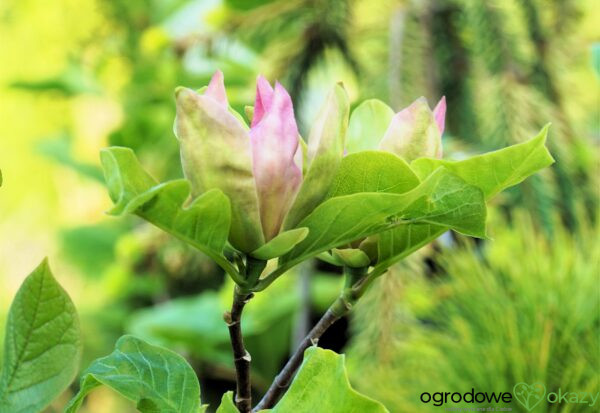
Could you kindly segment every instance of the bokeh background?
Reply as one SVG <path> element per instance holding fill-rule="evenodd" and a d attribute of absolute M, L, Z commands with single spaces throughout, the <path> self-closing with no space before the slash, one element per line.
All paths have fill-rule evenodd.
<path fill-rule="evenodd" d="M 226 328 L 220 317 L 229 299 L 231 286 L 207 258 L 135 218 L 111 218 L 102 213 L 110 207 L 98 158 L 99 149 L 111 144 L 132 147 L 145 165 L 160 181 L 181 176 L 177 144 L 172 132 L 175 86 L 202 87 L 216 69 L 224 70 L 230 102 L 240 111 L 254 100 L 254 80 L 259 73 L 283 83 L 290 92 L 304 137 L 327 90 L 334 82 L 343 81 L 354 106 L 367 98 L 378 97 L 398 110 L 423 94 L 433 103 L 444 94 L 448 102 L 444 157 L 458 159 L 532 138 L 545 123 L 552 122 L 548 145 L 557 161 L 555 165 L 495 199 L 490 215 L 492 241 L 480 242 L 452 235 L 401 263 L 378 281 L 351 318 L 340 321 L 323 339 L 320 345 L 346 353 L 352 383 L 360 391 L 385 403 L 391 412 L 437 411 L 418 400 L 423 391 L 510 391 L 516 382 L 544 382 L 548 390 L 599 391 L 600 379 L 600 240 L 597 219 L 599 193 L 600 81 L 600 4 L 594 0 L 75 0 L 1 0 L 0 5 L 0 168 L 4 177 L 0 197 L 0 329 L 11 300 L 23 279 L 45 255 L 79 310 L 85 336 L 83 368 L 96 357 L 109 353 L 120 334 L 130 332 L 173 349 L 188 357 L 200 375 L 204 400 L 214 406 L 222 391 L 234 388 Z M 262 393 L 297 340 L 337 295 L 341 280 L 335 269 L 319 263 L 310 263 L 285 276 L 248 306 L 244 322 L 255 369 L 255 391 Z M 135 411 L 132 406 L 107 389 L 94 391 L 83 409 L 88 413 Z M 592 411 L 576 405 L 541 405 L 536 411 Z M 76 388 L 76 383 L 47 412 L 58 412 Z"/>

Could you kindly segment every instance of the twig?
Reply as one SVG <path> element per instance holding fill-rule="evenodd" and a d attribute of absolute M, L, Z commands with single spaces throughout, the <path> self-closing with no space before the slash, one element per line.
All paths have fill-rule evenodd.
<path fill-rule="evenodd" d="M 267 392 L 252 412 L 257 412 L 260 410 L 273 407 L 279 399 L 284 391 L 288 388 L 292 379 L 302 362 L 305 350 L 311 346 L 316 345 L 319 339 L 327 329 L 343 316 L 348 313 L 352 305 L 344 297 L 340 297 L 326 312 L 319 321 L 309 333 L 302 341 L 292 356 L 288 361 L 280 373 L 276 377 Z"/>
<path fill-rule="evenodd" d="M 234 290 L 234 296 L 231 311 L 225 312 L 224 318 L 228 326 L 233 353 L 236 372 L 236 387 L 235 402 L 238 409 L 241 413 L 247 413 L 251 411 L 252 406 L 251 391 L 250 368 L 251 357 L 244 345 L 241 327 L 241 318 L 243 309 L 246 304 L 253 296 L 253 294 L 244 294 L 240 292 L 237 285 Z"/>

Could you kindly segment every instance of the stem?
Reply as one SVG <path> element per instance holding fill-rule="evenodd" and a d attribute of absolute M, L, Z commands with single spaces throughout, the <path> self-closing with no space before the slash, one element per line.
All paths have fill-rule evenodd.
<path fill-rule="evenodd" d="M 352 305 L 346 298 L 342 296 L 337 299 L 329 308 L 310 332 L 302 341 L 282 370 L 276 377 L 267 392 L 252 412 L 257 412 L 263 409 L 272 408 L 279 399 L 283 393 L 289 386 L 292 379 L 295 373 L 302 363 L 304 353 L 306 349 L 313 345 L 316 345 L 319 339 L 327 329 L 343 316 L 348 313 Z"/>
<path fill-rule="evenodd" d="M 250 367 L 251 357 L 244 345 L 241 327 L 241 318 L 243 309 L 247 302 L 253 297 L 253 293 L 247 294 L 241 293 L 237 285 L 234 289 L 234 296 L 231 311 L 224 314 L 224 318 L 228 326 L 233 353 L 236 372 L 236 387 L 235 402 L 238 409 L 241 413 L 247 413 L 251 411 L 252 404 L 251 393 Z"/>

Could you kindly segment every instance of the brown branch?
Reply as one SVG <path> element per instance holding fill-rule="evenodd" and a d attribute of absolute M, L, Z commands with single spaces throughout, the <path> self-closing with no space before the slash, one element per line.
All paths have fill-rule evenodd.
<path fill-rule="evenodd" d="M 235 402 L 238 409 L 241 413 L 247 413 L 251 411 L 252 406 L 251 391 L 250 368 L 251 357 L 244 345 L 241 327 L 241 318 L 243 309 L 245 305 L 253 296 L 253 294 L 242 294 L 236 285 L 234 292 L 234 296 L 231 311 L 225 312 L 224 318 L 228 326 L 233 353 L 236 373 L 236 387 Z"/>
<path fill-rule="evenodd" d="M 276 377 L 268 390 L 256 407 L 251 412 L 257 412 L 263 409 L 272 408 L 289 386 L 291 381 L 302 362 L 305 350 L 311 346 L 316 345 L 319 339 L 327 329 L 343 316 L 349 312 L 351 305 L 344 297 L 340 297 L 326 312 L 310 332 L 302 341 L 282 370 Z"/>

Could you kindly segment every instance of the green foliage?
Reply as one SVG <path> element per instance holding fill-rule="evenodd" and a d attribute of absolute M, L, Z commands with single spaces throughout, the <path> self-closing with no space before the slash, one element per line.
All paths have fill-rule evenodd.
<path fill-rule="evenodd" d="M 521 183 L 525 179 L 536 172 L 552 164 L 554 161 L 545 145 L 548 129 L 547 125 L 537 136 L 523 143 L 515 145 L 496 151 L 473 157 L 462 161 L 449 161 L 424 158 L 413 161 L 410 165 L 422 179 L 441 166 L 443 166 L 467 182 L 480 188 L 488 199 L 508 187 Z"/>
<path fill-rule="evenodd" d="M 334 413 L 384 413 L 388 410 L 380 403 L 358 393 L 350 387 L 344 363 L 344 356 L 316 347 L 312 347 L 306 350 L 303 362 L 288 391 L 275 407 L 269 411 L 276 413 L 286 413 L 290 412 L 309 413 L 320 411 Z"/>
<path fill-rule="evenodd" d="M 143 413 L 199 413 L 205 411 L 205 407 L 200 406 L 200 389 L 197 377 L 194 371 L 184 358 L 169 350 L 149 344 L 132 336 L 123 336 L 116 343 L 115 351 L 108 356 L 97 360 L 83 373 L 79 391 L 66 408 L 64 412 L 69 413 L 78 411 L 85 397 L 95 388 L 102 385 L 106 385 L 136 403 L 138 410 Z"/>
<path fill-rule="evenodd" d="M 50 402 L 64 391 L 76 375 L 81 354 L 81 342 L 79 322 L 74 306 L 67 294 L 54 278 L 45 259 L 26 279 L 19 290 L 10 308 L 6 328 L 4 347 L 3 366 L 0 377 L 0 411 L 14 413 L 33 413 L 42 411 Z"/>
<path fill-rule="evenodd" d="M 309 236 L 282 259 L 287 263 L 297 263 L 328 249 L 398 226 L 410 223 L 437 223 L 467 234 L 481 237 L 485 237 L 485 204 L 480 190 L 448 172 L 445 168 L 440 168 L 414 189 L 403 194 L 383 193 L 359 193 L 328 199 L 299 224 L 309 229 Z"/>
<path fill-rule="evenodd" d="M 392 411 L 438 411 L 439 407 L 423 404 L 418 399 L 423 391 L 468 391 L 472 388 L 488 391 L 510 391 L 517 382 L 543 382 L 547 389 L 596 392 L 600 389 L 597 372 L 600 365 L 598 351 L 600 332 L 600 317 L 597 311 L 600 301 L 597 285 L 596 263 L 600 257 L 600 245 L 597 224 L 575 234 L 559 225 L 551 242 L 535 231 L 534 221 L 522 210 L 513 225 L 507 225 L 504 220 L 493 219 L 494 239 L 479 249 L 469 241 L 460 247 L 445 250 L 437 260 L 442 266 L 442 274 L 432 281 L 417 267 L 398 266 L 387 276 L 382 277 L 358 305 L 354 327 L 356 334 L 348 354 L 353 379 L 360 391 L 383 402 Z M 555 411 L 556 406 L 545 404 L 538 411 Z M 568 406 L 574 411 L 588 411 L 588 406 Z M 522 411 L 518 403 L 513 403 L 512 408 Z"/>
<path fill-rule="evenodd" d="M 197 248 L 210 257 L 226 271 L 235 277 L 235 270 L 222 254 L 229 233 L 230 217 L 229 200 L 218 190 L 211 190 L 198 197 L 188 206 L 183 206 L 189 195 L 189 183 L 183 179 L 159 184 L 143 170 L 133 152 L 127 148 L 110 148 L 102 151 L 101 157 L 110 194 L 116 205 L 110 212 L 114 214 L 134 213 Z"/>
<path fill-rule="evenodd" d="M 477 156 L 461 161 L 451 161 L 423 158 L 412 161 L 411 166 L 421 179 L 442 167 L 446 168 L 470 184 L 478 187 L 483 193 L 486 199 L 511 186 L 519 183 L 534 173 L 552 164 L 553 160 L 545 145 L 547 126 L 535 137 L 526 142 L 508 147 L 497 151 Z M 379 256 L 377 267 L 382 271 L 427 243 L 433 240 L 448 229 L 437 224 L 400 226 L 384 233 L 379 236 L 378 250 Z"/>
<path fill-rule="evenodd" d="M 345 156 L 336 175 L 328 197 L 334 197 L 363 192 L 377 192 L 404 193 L 416 187 L 420 181 L 408 164 L 404 160 L 392 153 L 380 151 L 367 150 Z"/>

